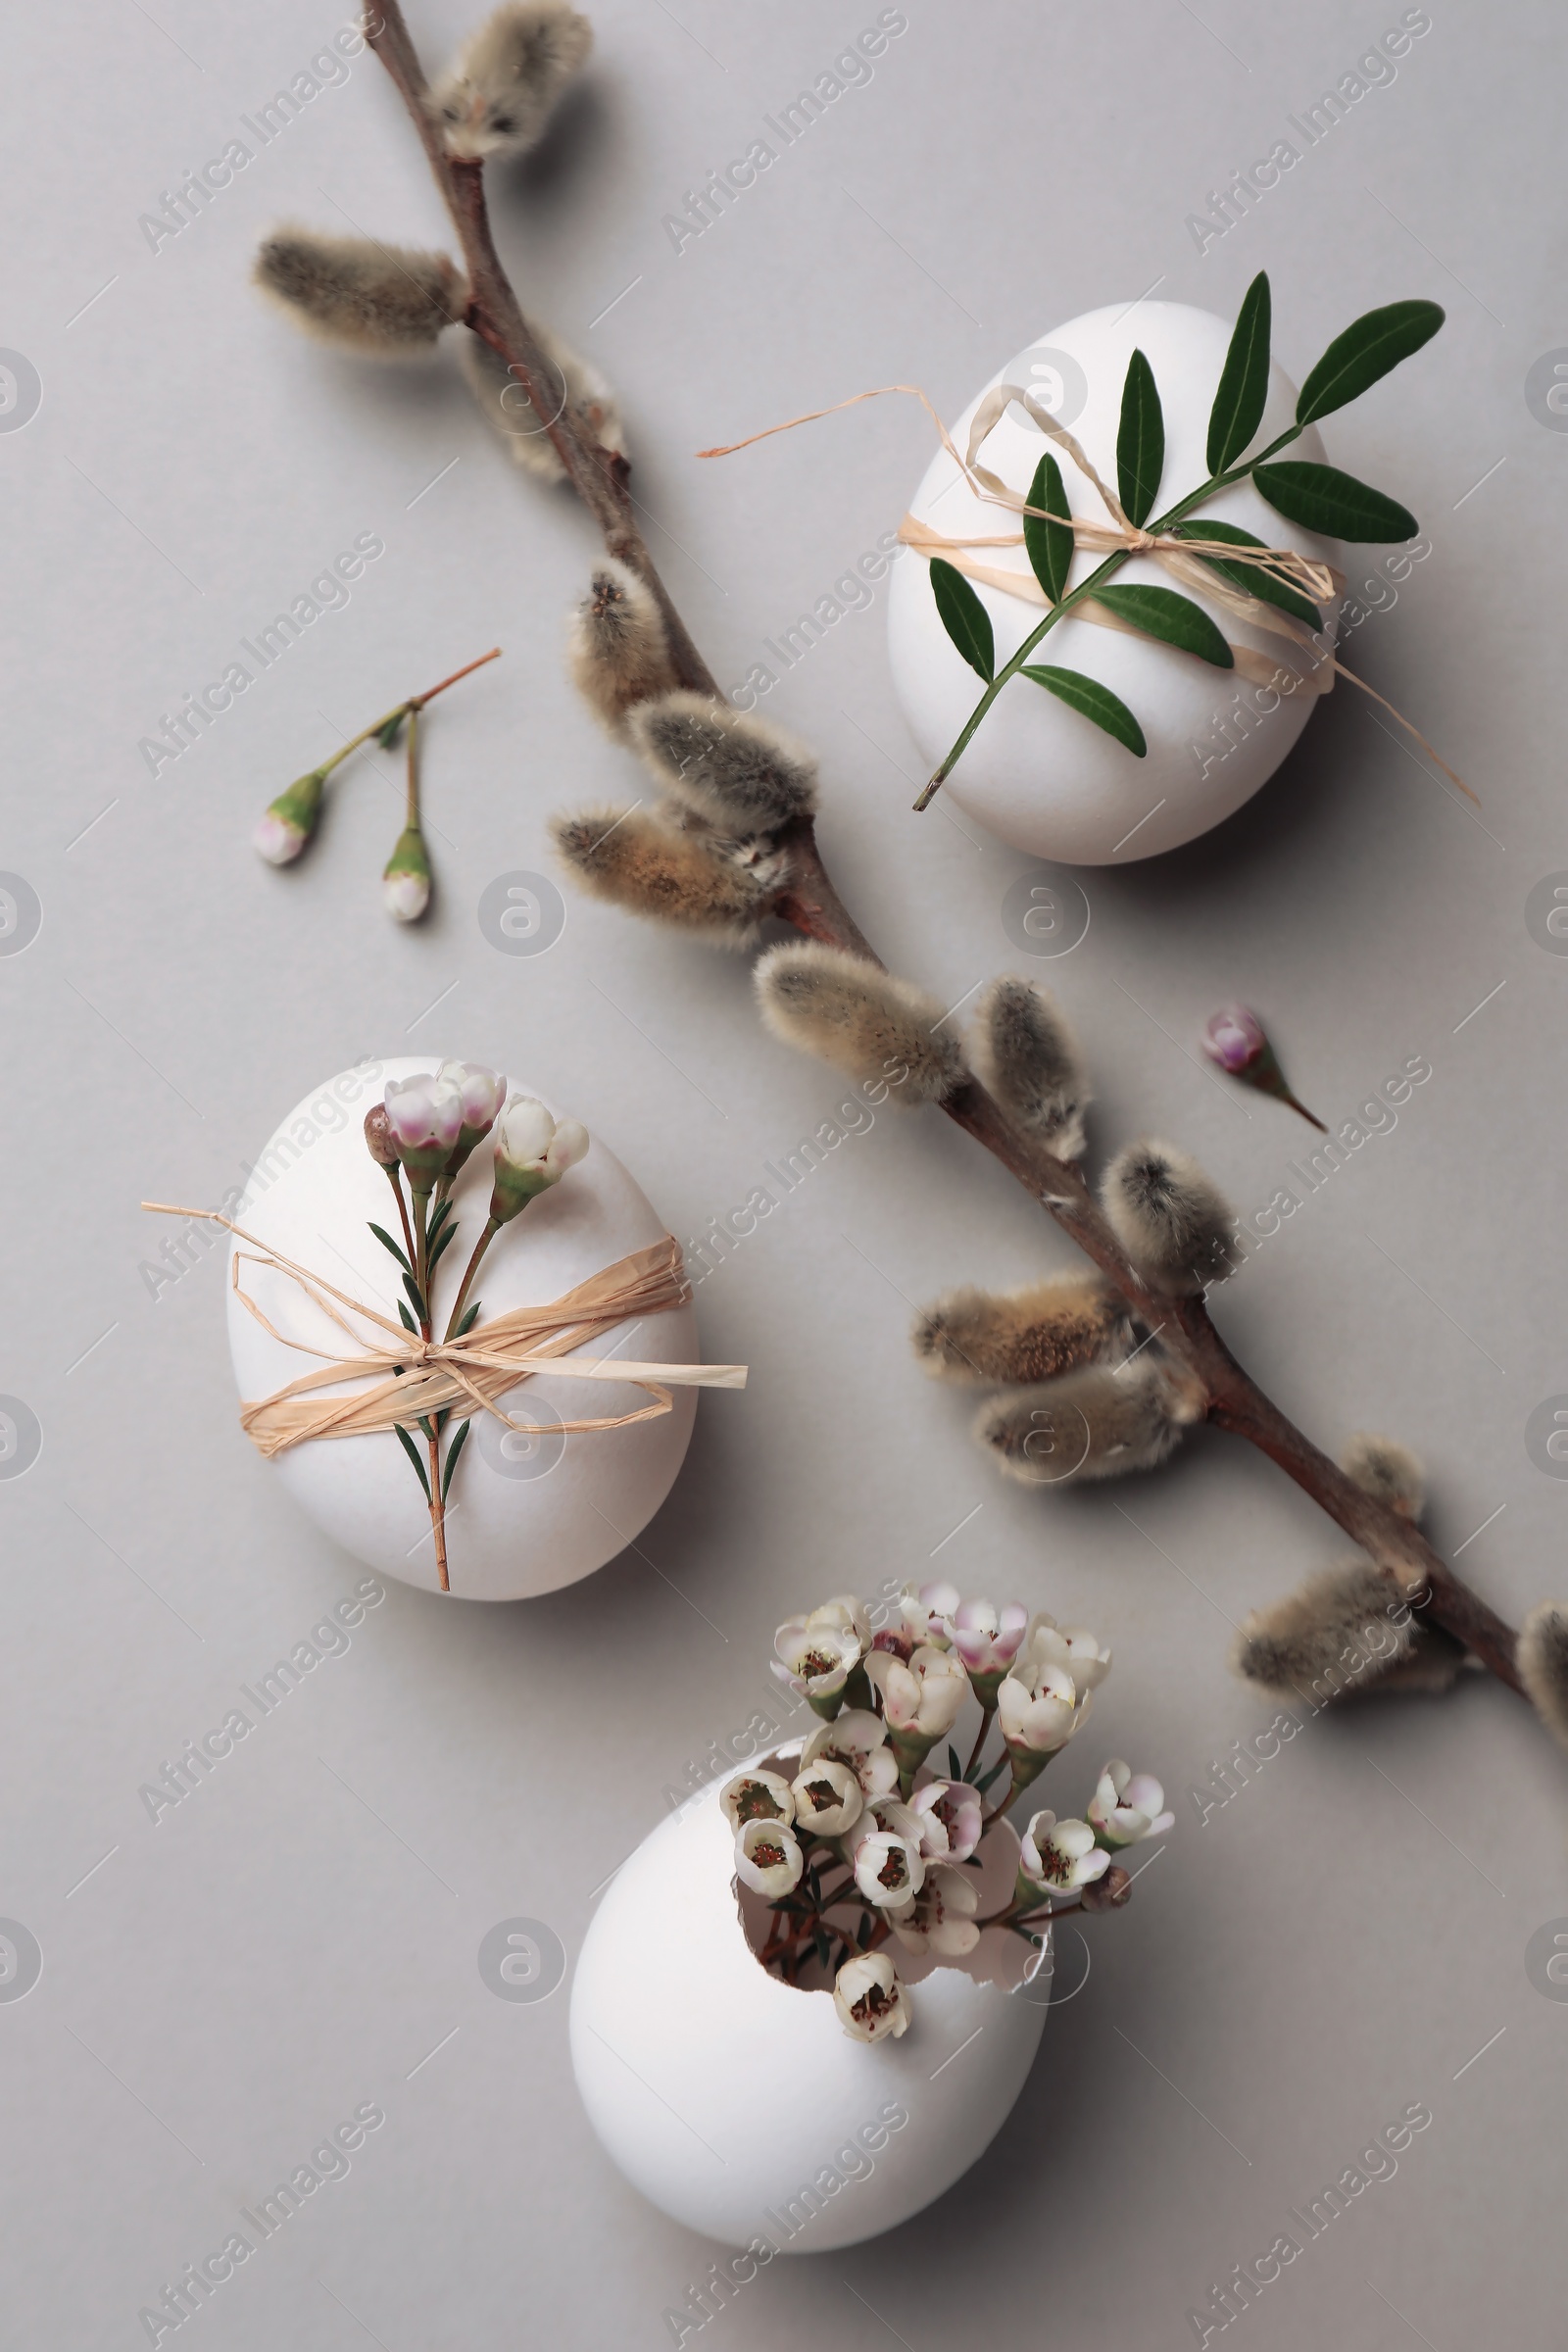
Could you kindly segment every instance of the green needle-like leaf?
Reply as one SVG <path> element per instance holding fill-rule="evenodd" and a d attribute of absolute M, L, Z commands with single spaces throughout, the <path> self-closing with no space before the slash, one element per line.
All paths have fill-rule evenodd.
<path fill-rule="evenodd" d="M 950 1743 L 949 1751 L 950 1773 L 952 1779 L 956 1782 L 961 1781 L 962 1776 L 961 1769 L 956 1747 Z"/>
<path fill-rule="evenodd" d="M 456 1238 L 458 1227 L 454 1221 L 444 1225 L 436 1241 L 427 1248 L 427 1273 L 432 1273 L 449 1245 Z"/>
<path fill-rule="evenodd" d="M 1287 519 L 1319 534 L 1360 543 L 1403 542 L 1417 535 L 1419 522 L 1401 504 L 1335 467 L 1307 462 L 1288 461 L 1256 466 L 1251 477 L 1262 496 Z"/>
<path fill-rule="evenodd" d="M 1268 276 L 1261 271 L 1253 280 L 1242 303 L 1211 411 L 1205 455 L 1211 476 L 1223 472 L 1243 454 L 1256 432 L 1266 403 L 1270 360 L 1271 301 Z"/>
<path fill-rule="evenodd" d="M 1232 584 L 1315 628 L 1322 626 L 1319 610 L 1298 592 L 1254 565 L 1208 555 L 1199 557 Z M 1174 536 L 1220 541 L 1238 547 L 1262 548 L 1266 543 L 1238 527 L 1204 516 L 1178 522 L 1171 527 Z"/>
<path fill-rule="evenodd" d="M 1091 677 L 1066 668 L 1025 664 L 1020 673 L 1048 690 L 1069 707 L 1093 721 L 1140 759 L 1147 755 L 1147 742 L 1138 720 L 1124 703 L 1107 688 Z"/>
<path fill-rule="evenodd" d="M 412 1334 L 418 1335 L 418 1328 L 404 1301 L 400 1299 L 397 1302 L 399 1314 L 406 1329 Z"/>
<path fill-rule="evenodd" d="M 1152 368 L 1142 350 L 1133 351 L 1124 385 L 1117 443 L 1118 493 L 1122 507 L 1135 525 L 1142 526 L 1154 508 L 1164 467 L 1165 438 L 1161 406 Z"/>
<path fill-rule="evenodd" d="M 465 1420 L 455 1433 L 448 1454 L 442 1482 L 442 1498 L 444 1503 L 449 1494 L 455 1469 L 471 1426 L 470 1421 Z"/>
<path fill-rule="evenodd" d="M 1036 578 L 1054 605 L 1066 591 L 1075 543 L 1070 529 L 1064 529 L 1032 515 L 1023 516 L 1023 535 L 1027 556 Z M 1027 505 L 1058 515 L 1070 522 L 1071 512 L 1056 459 L 1048 453 L 1037 466 L 1028 495 Z"/>
<path fill-rule="evenodd" d="M 405 1274 L 412 1275 L 412 1269 L 404 1250 L 385 1229 L 372 1221 L 368 1227 L 371 1233 L 394 1257 Z"/>
<path fill-rule="evenodd" d="M 1010 1767 L 1010 1756 L 1004 1752 L 981 1778 L 978 1782 L 973 1785 L 979 1794 L 984 1795 L 1004 1771 Z"/>
<path fill-rule="evenodd" d="M 464 1336 L 474 1324 L 480 1311 L 480 1301 L 476 1298 L 468 1306 L 452 1336 L 456 1338 Z"/>
<path fill-rule="evenodd" d="M 1297 408 L 1297 422 L 1303 426 L 1347 405 L 1429 341 L 1445 321 L 1445 313 L 1439 305 L 1425 300 L 1406 300 L 1364 314 L 1332 342 L 1301 387 Z"/>
<path fill-rule="evenodd" d="M 405 713 L 401 709 L 387 719 L 376 732 L 375 740 L 382 749 L 390 750 L 394 746 L 403 723 Z"/>
<path fill-rule="evenodd" d="M 425 1468 L 414 1442 L 405 1428 L 400 1424 L 394 1424 L 395 1433 L 403 1446 L 416 1473 L 427 1503 L 431 1501 L 431 1492 Z"/>
<path fill-rule="evenodd" d="M 455 1214 L 454 1204 L 449 1197 L 440 1201 L 429 1221 L 426 1234 L 427 1248 L 433 1243 L 446 1224 Z"/>
<path fill-rule="evenodd" d="M 988 685 L 995 676 L 995 642 L 991 619 L 973 587 L 956 567 L 939 557 L 932 560 L 930 566 L 931 582 L 940 617 L 955 647 Z"/>
<path fill-rule="evenodd" d="M 405 1290 L 421 1325 L 426 1319 L 425 1303 L 419 1288 L 411 1274 L 406 1272 L 403 1278 Z"/>
<path fill-rule="evenodd" d="M 1097 589 L 1096 597 L 1107 610 L 1141 631 L 1223 668 L 1235 667 L 1231 649 L 1212 619 L 1195 602 L 1175 591 L 1151 585 L 1110 586 Z"/>

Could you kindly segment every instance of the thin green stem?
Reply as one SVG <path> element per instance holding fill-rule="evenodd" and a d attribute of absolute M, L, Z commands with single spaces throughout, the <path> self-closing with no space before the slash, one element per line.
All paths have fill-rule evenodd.
<path fill-rule="evenodd" d="M 430 701 L 478 667 L 499 657 L 501 650 L 498 646 L 421 694 L 405 699 L 358 733 L 321 764 L 317 772 L 324 777 L 362 744 L 379 734 L 396 720 L 416 713 Z"/>
<path fill-rule="evenodd" d="M 416 1263 L 416 1248 L 403 1188 L 401 1163 L 386 1170 L 397 1203 L 410 1267 Z"/>
<path fill-rule="evenodd" d="M 468 1294 L 482 1259 L 494 1236 L 501 1228 L 500 1221 L 491 1216 L 482 1232 L 471 1255 L 448 1323 L 446 1338 L 449 1342 L 455 1336 L 468 1298 Z"/>
<path fill-rule="evenodd" d="M 417 760 L 417 735 L 420 705 L 416 702 L 408 705 L 406 829 L 417 831 L 419 827 L 419 801 Z"/>
<path fill-rule="evenodd" d="M 980 1726 L 973 1747 L 962 1776 L 964 1782 L 968 1783 L 979 1761 L 995 1713 L 995 1703 L 983 1706 Z"/>
<path fill-rule="evenodd" d="M 961 732 L 914 804 L 915 811 L 924 811 L 962 754 L 1002 689 L 1019 671 L 1048 632 L 1129 561 L 1137 550 L 1120 548 L 1107 556 L 1084 581 L 1055 604 L 990 683 Z M 1145 527 L 1152 536 L 1164 532 L 1212 495 L 1250 474 L 1254 466 L 1299 436 L 1301 428 L 1294 425 L 1261 452 L 1242 466 L 1212 477 Z"/>

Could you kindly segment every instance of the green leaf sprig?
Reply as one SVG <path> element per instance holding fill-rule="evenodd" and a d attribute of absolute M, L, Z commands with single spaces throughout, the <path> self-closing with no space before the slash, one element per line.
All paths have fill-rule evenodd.
<path fill-rule="evenodd" d="M 1284 519 L 1326 536 L 1364 543 L 1404 541 L 1420 527 L 1402 504 L 1335 467 L 1309 461 L 1274 461 L 1306 427 L 1356 398 L 1428 342 L 1444 322 L 1445 311 L 1428 300 L 1405 300 L 1364 314 L 1332 342 L 1301 386 L 1293 424 L 1253 457 L 1244 457 L 1264 415 L 1270 363 L 1271 298 L 1267 274 L 1259 272 L 1242 302 L 1211 410 L 1206 445 L 1207 480 L 1152 521 L 1164 470 L 1165 433 L 1158 388 L 1146 354 L 1135 349 L 1125 378 L 1116 446 L 1117 496 L 1132 524 L 1152 534 L 1208 539 L 1254 550 L 1263 543 L 1232 524 L 1186 521 L 1200 506 L 1235 482 L 1249 479 Z M 1033 662 L 1030 657 L 1056 622 L 1091 598 L 1137 631 L 1225 669 L 1235 666 L 1230 645 L 1201 606 L 1173 589 L 1140 584 L 1106 585 L 1138 550 L 1116 548 L 1075 589 L 1068 586 L 1074 546 L 1068 503 L 1056 460 L 1048 454 L 1036 468 L 1023 520 L 1024 552 L 1050 606 L 1045 617 L 999 669 L 990 615 L 971 584 L 955 565 L 938 557 L 929 565 L 937 608 L 951 640 L 984 681 L 985 690 L 962 730 L 913 806 L 923 811 L 954 767 L 1004 687 L 1019 675 L 1045 689 L 1141 758 L 1148 742 L 1135 715 L 1108 687 L 1075 670 Z M 1203 553 L 1199 556 L 1219 577 L 1315 630 L 1323 624 L 1317 606 L 1256 563 Z"/>

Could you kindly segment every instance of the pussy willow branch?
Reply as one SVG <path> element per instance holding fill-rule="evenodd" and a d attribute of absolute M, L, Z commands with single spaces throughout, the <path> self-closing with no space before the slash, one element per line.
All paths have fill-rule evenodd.
<path fill-rule="evenodd" d="M 1414 1525 L 1362 1491 L 1277 1408 L 1225 1347 L 1201 1299 L 1171 1299 L 1147 1289 L 1075 1166 L 1056 1158 L 1013 1124 L 980 1082 L 967 1077 L 941 1105 L 1016 1178 L 1108 1279 L 1175 1359 L 1203 1385 L 1209 1420 L 1266 1452 L 1401 1589 L 1411 1593 L 1416 1615 L 1447 1630 L 1503 1682 L 1522 1693 L 1514 1631 L 1437 1555 Z M 483 185 L 483 165 L 448 156 L 427 103 L 428 87 L 397 0 L 379 0 L 368 14 L 367 36 L 405 100 L 457 232 L 468 275 L 470 302 L 465 322 L 504 360 L 541 418 L 552 416 L 555 372 L 521 310 L 493 242 Z M 592 439 L 569 403 L 545 427 L 579 497 L 601 529 L 607 552 L 631 566 L 657 598 L 664 617 L 674 669 L 681 684 L 717 697 L 719 690 L 663 585 L 635 519 L 624 462 Z M 770 911 L 805 936 L 881 963 L 827 876 L 810 818 L 785 829 L 790 870 Z"/>

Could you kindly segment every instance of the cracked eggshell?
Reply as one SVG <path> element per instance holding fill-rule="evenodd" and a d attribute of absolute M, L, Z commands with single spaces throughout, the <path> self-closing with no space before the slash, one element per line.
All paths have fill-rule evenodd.
<path fill-rule="evenodd" d="M 859 2242 L 898 2226 L 938 2198 L 979 2159 L 1011 2110 L 1030 2070 L 1044 2027 L 1050 1975 L 1015 1992 L 893 1949 L 910 1992 L 912 2019 L 904 2036 L 866 2045 L 844 2033 L 830 1990 L 804 1991 L 773 1979 L 750 1950 L 736 1908 L 732 1832 L 718 1802 L 728 1773 L 658 1826 L 621 1867 L 600 1900 L 577 1960 L 571 1994 L 570 2050 L 579 2092 L 595 2131 L 618 2168 L 646 2198 L 682 2225 L 724 2245 L 744 2247 L 760 2235 L 778 2251 L 815 2253 Z"/>

